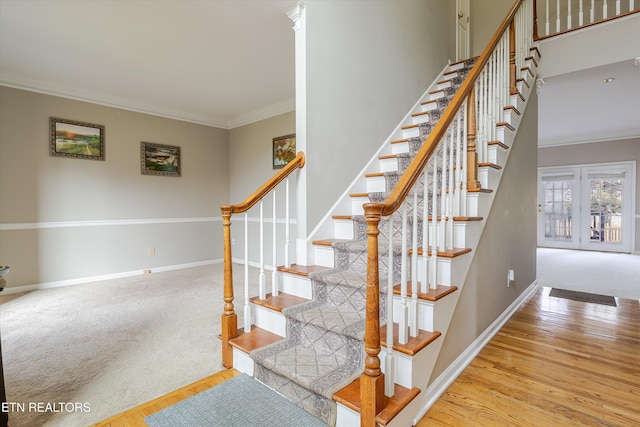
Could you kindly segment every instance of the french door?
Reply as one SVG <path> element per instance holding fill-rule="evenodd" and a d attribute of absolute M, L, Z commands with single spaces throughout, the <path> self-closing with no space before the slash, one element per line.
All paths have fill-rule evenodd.
<path fill-rule="evenodd" d="M 538 246 L 620 252 L 631 252 L 632 226 L 633 186 L 635 179 L 634 163 L 622 162 L 605 164 L 542 168 L 539 169 L 538 202 Z"/>

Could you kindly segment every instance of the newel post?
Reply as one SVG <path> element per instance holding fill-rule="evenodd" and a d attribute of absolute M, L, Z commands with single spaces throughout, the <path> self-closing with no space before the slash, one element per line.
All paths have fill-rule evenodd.
<path fill-rule="evenodd" d="M 510 95 L 517 95 L 518 91 L 516 83 L 517 83 L 517 77 L 516 54 L 516 38 L 515 23 L 512 19 L 509 29 L 509 56 L 510 70 L 509 77 Z"/>
<path fill-rule="evenodd" d="M 223 230 L 224 250 L 223 254 L 224 268 L 224 289 L 223 294 L 224 304 L 224 308 L 221 320 L 222 334 L 221 332 L 222 344 L 222 363 L 225 368 L 233 368 L 233 350 L 228 340 L 237 337 L 237 316 L 234 311 L 233 298 L 234 300 L 233 287 L 232 260 L 231 243 L 231 206 L 221 206 L 221 212 L 223 223 Z"/>
<path fill-rule="evenodd" d="M 379 225 L 381 214 L 381 206 L 374 204 L 365 204 L 365 218 L 367 226 L 368 253 L 366 295 L 366 321 L 364 341 L 364 347 L 366 355 L 364 370 L 360 378 L 361 418 L 361 426 L 366 427 L 376 426 L 376 415 L 383 409 L 385 401 L 384 392 L 384 374 L 382 373 L 380 360 L 378 355 L 381 351 L 380 344 L 380 312 L 379 303 L 380 299 L 378 253 L 378 245 Z"/>
<path fill-rule="evenodd" d="M 476 122 L 476 103 L 475 86 L 470 92 L 467 102 L 467 119 L 466 123 L 467 127 L 467 191 L 471 191 L 480 189 L 480 183 L 478 179 L 478 157 L 476 143 L 476 131 L 477 127 Z"/>

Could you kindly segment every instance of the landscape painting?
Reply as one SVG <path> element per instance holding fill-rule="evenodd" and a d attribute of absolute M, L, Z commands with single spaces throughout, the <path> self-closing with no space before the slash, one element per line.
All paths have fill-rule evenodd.
<path fill-rule="evenodd" d="M 50 155 L 55 156 L 95 160 L 105 160 L 104 136 L 105 130 L 105 126 L 50 117 Z"/>
<path fill-rule="evenodd" d="M 141 142 L 141 170 L 142 174 L 168 176 L 181 176 L 180 153 L 180 146 L 175 146 L 158 144 L 146 142 Z"/>
<path fill-rule="evenodd" d="M 281 169 L 296 157 L 296 138 L 294 134 L 278 137 L 273 139 L 273 169 Z"/>

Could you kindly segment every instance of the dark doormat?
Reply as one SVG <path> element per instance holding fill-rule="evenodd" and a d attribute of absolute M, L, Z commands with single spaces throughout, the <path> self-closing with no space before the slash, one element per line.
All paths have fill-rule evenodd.
<path fill-rule="evenodd" d="M 615 301 L 615 297 L 611 296 L 601 295 L 567 290 L 552 288 L 549 294 L 549 296 L 568 299 L 585 302 L 594 303 L 611 306 L 617 306 Z"/>

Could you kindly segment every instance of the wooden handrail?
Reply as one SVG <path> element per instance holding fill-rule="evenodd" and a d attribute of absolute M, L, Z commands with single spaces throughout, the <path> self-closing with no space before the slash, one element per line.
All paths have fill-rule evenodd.
<path fill-rule="evenodd" d="M 369 209 L 380 212 L 382 216 L 388 216 L 392 214 L 400 207 L 433 153 L 436 149 L 439 142 L 444 136 L 448 128 L 464 101 L 474 88 L 475 83 L 503 34 L 508 28 L 521 4 L 525 0 L 518 0 L 506 16 L 491 40 L 455 95 L 442 116 L 435 125 L 431 132 L 403 175 L 385 201 L 378 203 L 368 203 L 364 205 L 365 212 Z"/>
<path fill-rule="evenodd" d="M 224 307 L 221 320 L 222 360 L 223 367 L 229 368 L 233 368 L 233 351 L 229 341 L 238 336 L 237 321 L 237 315 L 234 310 L 234 306 L 233 302 L 234 298 L 233 283 L 231 239 L 231 216 L 235 213 L 242 213 L 247 211 L 273 190 L 297 168 L 302 168 L 305 164 L 305 156 L 303 152 L 298 152 L 295 158 L 271 178 L 243 202 L 236 205 L 225 205 L 221 206 L 221 214 L 223 222 L 223 240 L 224 286 L 223 293 Z"/>
<path fill-rule="evenodd" d="M 292 173 L 295 169 L 304 167 L 305 163 L 305 157 L 304 152 L 300 151 L 289 163 L 265 183 L 244 201 L 238 204 L 229 206 L 231 208 L 230 213 L 233 214 L 242 213 L 249 210 L 258 202 L 262 199 L 280 183 Z M 220 209 L 227 207 L 228 206 L 224 206 Z"/>

